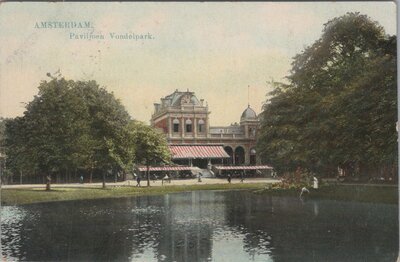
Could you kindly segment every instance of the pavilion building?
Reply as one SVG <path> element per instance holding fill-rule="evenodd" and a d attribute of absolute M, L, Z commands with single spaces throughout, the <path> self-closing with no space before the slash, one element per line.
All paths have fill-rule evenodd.
<path fill-rule="evenodd" d="M 259 123 L 259 118 L 253 109 L 249 106 L 244 110 L 240 118 L 240 122 L 232 124 L 228 126 L 211 126 L 209 119 L 210 112 L 207 103 L 202 99 L 198 99 L 193 91 L 176 91 L 161 99 L 160 103 L 154 103 L 154 112 L 151 119 L 151 125 L 165 134 L 171 151 L 173 161 L 178 164 L 193 166 L 204 168 L 214 165 L 226 166 L 224 165 L 241 166 L 256 165 L 258 162 L 256 148 L 256 142 Z"/>

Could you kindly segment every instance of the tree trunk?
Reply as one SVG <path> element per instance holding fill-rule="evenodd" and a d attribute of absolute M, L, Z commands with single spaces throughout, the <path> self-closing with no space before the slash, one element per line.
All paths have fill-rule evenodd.
<path fill-rule="evenodd" d="M 51 189 L 51 177 L 49 174 L 46 178 L 46 191 L 50 191 Z"/>
<path fill-rule="evenodd" d="M 149 169 L 149 165 L 147 165 L 147 173 L 146 171 L 147 175 L 147 185 L 149 188 L 150 184 L 150 177 L 149 172 L 150 174 Z"/>
<path fill-rule="evenodd" d="M 101 172 L 103 173 L 103 181 L 102 188 L 105 189 L 106 188 L 105 177 L 105 171 Z"/>
<path fill-rule="evenodd" d="M 93 168 L 91 168 L 90 171 L 90 176 L 89 183 L 92 183 L 93 172 Z"/>

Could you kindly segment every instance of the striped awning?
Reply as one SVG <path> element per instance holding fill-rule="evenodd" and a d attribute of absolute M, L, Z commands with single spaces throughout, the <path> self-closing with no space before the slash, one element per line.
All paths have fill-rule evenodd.
<path fill-rule="evenodd" d="M 153 167 L 149 167 L 149 171 L 187 171 L 192 169 L 192 167 L 188 166 L 161 166 L 157 167 L 151 166 Z M 144 172 L 142 171 L 147 171 L 147 167 L 143 166 L 139 167 L 138 166 L 139 171 Z"/>
<path fill-rule="evenodd" d="M 218 145 L 170 145 L 169 147 L 172 155 L 172 159 L 201 159 L 222 158 L 228 158 L 230 157 L 225 151 L 222 146 Z"/>
<path fill-rule="evenodd" d="M 213 166 L 218 170 L 257 170 L 268 169 L 272 169 L 274 168 L 267 165 L 259 165 L 257 166 Z"/>

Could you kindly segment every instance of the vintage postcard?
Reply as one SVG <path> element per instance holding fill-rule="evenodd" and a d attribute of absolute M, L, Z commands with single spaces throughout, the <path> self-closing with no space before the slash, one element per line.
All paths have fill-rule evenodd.
<path fill-rule="evenodd" d="M 1 261 L 262 261 L 398 261 L 399 241 L 398 205 L 397 32 L 396 2 L 324 2 L 47 2 L 6 2 L 0 4 L 0 135 Z"/>

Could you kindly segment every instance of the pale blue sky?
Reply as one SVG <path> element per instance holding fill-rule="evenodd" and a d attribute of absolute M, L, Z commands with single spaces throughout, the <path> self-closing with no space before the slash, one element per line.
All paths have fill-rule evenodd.
<path fill-rule="evenodd" d="M 3 3 L 0 7 L 0 116 L 12 117 L 23 114 L 24 109 L 21 102 L 29 102 L 37 91 L 38 82 L 46 78 L 46 72 L 56 72 L 59 68 L 66 78 L 78 80 L 93 79 L 116 95 L 134 118 L 148 122 L 153 111 L 153 103 L 177 89 L 194 91 L 208 102 L 211 112 L 211 125 L 223 125 L 238 121 L 241 113 L 247 105 L 247 86 L 250 85 L 250 105 L 259 113 L 266 94 L 269 90 L 266 82 L 272 78 L 279 81 L 285 77 L 290 69 L 291 58 L 316 40 L 321 34 L 324 23 L 333 18 L 354 11 L 366 14 L 383 25 L 387 33 L 396 34 L 396 5 L 392 2 L 372 2 L 270 3 L 266 2 L 236 3 L 218 3 Z M 69 40 L 69 32 L 85 32 L 85 30 L 47 29 L 34 29 L 35 21 L 90 21 L 95 25 L 94 33 L 106 35 L 104 40 Z M 113 40 L 108 37 L 109 32 L 121 33 L 152 34 L 156 39 L 147 41 Z"/>

